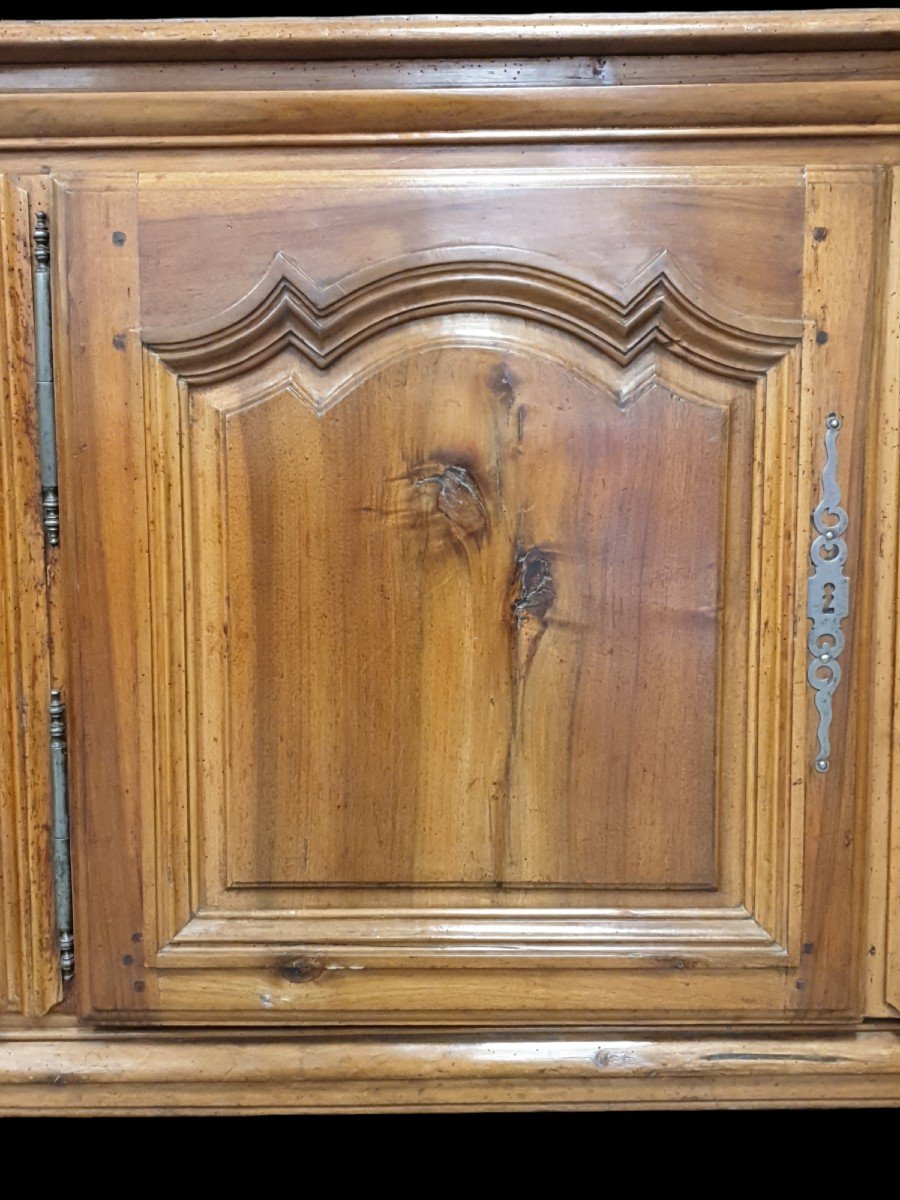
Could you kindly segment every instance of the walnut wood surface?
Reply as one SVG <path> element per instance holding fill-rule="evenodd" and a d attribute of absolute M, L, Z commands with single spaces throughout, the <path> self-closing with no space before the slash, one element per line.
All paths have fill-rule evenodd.
<path fill-rule="evenodd" d="M 899 1102 L 896 1033 L 852 1034 L 861 1017 L 896 1018 L 900 999 L 895 743 L 898 531 L 896 193 L 900 27 L 893 11 L 648 16 L 631 18 L 349 20 L 342 22 L 0 23 L 0 400 L 3 676 L 0 680 L 0 1109 L 245 1110 Z M 839 477 L 850 521 L 851 610 L 826 777 L 811 769 L 816 717 L 805 678 L 809 521 L 823 467 L 822 421 L 831 410 L 842 414 Z M 66 1033 L 55 960 L 46 856 L 43 696 L 50 681 L 63 685 L 70 717 L 78 960 L 75 1003 L 81 1024 L 190 1026 L 169 1035 Z M 31 425 L 28 231 L 37 206 L 51 210 L 64 533 L 61 558 L 43 562 Z M 229 1042 L 203 1025 L 256 1025 L 255 1041 Z M 640 1052 L 582 1029 L 639 1029 Z M 712 1022 L 748 1028 L 737 1041 L 686 1028 Z M 246 1072 L 224 1082 L 238 1043 Z"/>
<path fill-rule="evenodd" d="M 563 1035 L 484 1033 L 472 1035 L 422 1034 L 364 1036 L 348 1031 L 337 1037 L 268 1036 L 240 1037 L 73 1035 L 0 1035 L 0 1112 L 5 1115 L 46 1114 L 257 1113 L 688 1108 L 736 1108 L 895 1106 L 900 1104 L 900 1038 L 884 1030 L 840 1035 L 760 1032 L 734 1036 L 704 1029 L 688 1034 L 572 1031 Z"/>
<path fill-rule="evenodd" d="M 14 62 L 87 60 L 166 61 L 181 59 L 261 58 L 279 61 L 289 58 L 328 59 L 352 54 L 363 58 L 417 54 L 442 57 L 455 52 L 480 56 L 490 53 L 534 55 L 544 53 L 598 53 L 613 47 L 619 51 L 708 53 L 719 50 L 790 51 L 826 48 L 840 50 L 900 46 L 900 22 L 894 9 L 724 12 L 608 14 L 600 17 L 579 14 L 544 17 L 511 16 L 365 17 L 325 20 L 321 18 L 291 19 L 60 21 L 0 22 L 0 55 Z"/>
<path fill-rule="evenodd" d="M 225 447 L 230 734 L 229 876 L 235 885 L 258 882 L 705 885 L 716 884 L 714 750 L 722 499 L 727 413 L 652 387 L 625 412 L 559 366 L 541 367 L 522 355 L 447 349 L 417 354 L 353 390 L 322 418 L 291 390 L 227 415 Z M 660 664 L 684 682 L 678 716 L 667 714 Z M 677 452 L 685 442 L 694 447 L 689 466 Z M 665 819 L 672 807 L 682 815 L 676 826 Z M 599 739 L 615 752 L 597 756 Z"/>
<path fill-rule="evenodd" d="M 219 176 L 70 179 L 57 192 L 59 256 L 68 265 L 60 396 L 76 591 L 69 596 L 83 766 L 75 780 L 84 1010 L 108 1019 L 311 1020 L 534 1019 L 717 1012 L 744 1019 L 798 1009 L 822 1018 L 859 1011 L 854 929 L 839 918 L 857 894 L 852 732 L 844 743 L 840 723 L 861 719 L 859 706 L 837 710 L 836 745 L 850 750 L 828 781 L 811 777 L 805 646 L 792 638 L 804 598 L 808 510 L 820 463 L 823 404 L 844 412 L 847 504 L 861 496 L 852 415 L 868 385 L 864 348 L 878 178 L 866 171 L 746 178 L 685 170 L 676 176 L 524 171 L 463 172 L 450 157 L 433 180 L 394 170 Z M 107 547 L 88 568 L 76 567 L 85 535 Z M 111 721 L 120 729 L 114 754 L 99 734 Z M 613 966 L 601 993 L 589 971 Z M 804 803 L 810 792 L 834 794 L 828 805 Z M 92 900 L 110 868 L 119 881 Z"/>
<path fill-rule="evenodd" d="M 0 1011 L 42 1013 L 61 997 L 54 957 L 54 933 L 51 913 L 52 893 L 47 834 L 47 796 L 49 767 L 47 751 L 47 708 L 50 684 L 50 631 L 43 533 L 40 522 L 33 408 L 34 374 L 30 274 L 29 192 L 6 177 L 0 177 L 0 494 L 0 647 L 3 656 L 0 677 Z"/>
<path fill-rule="evenodd" d="M 872 845 L 869 899 L 872 917 L 869 959 L 874 969 L 873 1007 L 883 993 L 888 1007 L 875 1012 L 900 1013 L 900 799 L 897 773 L 891 770 L 889 749 L 896 736 L 900 694 L 890 686 L 897 668 L 897 641 L 892 646 L 889 633 L 889 605 L 897 602 L 897 593 L 890 588 L 897 581 L 898 559 L 888 543 L 882 560 L 885 568 L 884 609 L 876 623 L 881 651 L 879 679 L 884 681 L 880 690 L 878 738 L 874 747 Z M 886 234 L 884 251 L 883 316 L 883 373 L 880 379 L 885 433 L 894 441 L 900 407 L 900 202 L 900 171 L 893 170 L 889 212 L 885 211 Z M 900 490 L 900 481 L 894 459 L 886 454 L 883 460 L 883 491 L 879 492 L 880 507 L 876 507 L 874 519 L 889 533 L 895 529 L 895 500 Z M 882 845 L 887 845 L 887 887 L 885 896 L 885 856 L 878 852 Z"/>
<path fill-rule="evenodd" d="M 358 89 L 299 91 L 219 91 L 212 106 L 204 93 L 182 90 L 121 93 L 33 92 L 4 95 L 0 115 L 0 146 L 59 146 L 69 142 L 102 147 L 118 143 L 240 145 L 281 141 L 287 144 L 382 142 L 402 133 L 416 140 L 496 142 L 645 138 L 665 129 L 672 136 L 700 137 L 727 130 L 732 137 L 764 137 L 773 133 L 827 136 L 843 133 L 897 134 L 900 129 L 900 81 L 838 79 L 824 87 L 820 82 L 684 84 L 663 99 L 654 87 L 625 85 L 613 87 L 457 88 L 426 90 L 372 90 L 361 105 Z"/>

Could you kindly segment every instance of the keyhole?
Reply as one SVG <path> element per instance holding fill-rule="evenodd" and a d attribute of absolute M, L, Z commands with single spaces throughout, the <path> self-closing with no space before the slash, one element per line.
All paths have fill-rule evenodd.
<path fill-rule="evenodd" d="M 823 589 L 823 605 L 822 612 L 826 615 L 833 615 L 835 611 L 833 604 L 835 593 L 835 585 L 832 583 L 825 583 Z"/>

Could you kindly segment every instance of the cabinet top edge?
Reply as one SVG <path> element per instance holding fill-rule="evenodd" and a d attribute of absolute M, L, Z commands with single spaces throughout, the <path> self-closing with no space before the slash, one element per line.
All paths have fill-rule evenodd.
<path fill-rule="evenodd" d="M 501 16 L 400 16 L 335 18 L 122 20 L 118 21 L 0 21 L 0 63 L 188 61 L 249 59 L 273 61 L 420 57 L 602 53 L 640 53 L 795 52 L 900 48 L 900 10 L 880 8 L 788 11 L 620 13 Z"/>

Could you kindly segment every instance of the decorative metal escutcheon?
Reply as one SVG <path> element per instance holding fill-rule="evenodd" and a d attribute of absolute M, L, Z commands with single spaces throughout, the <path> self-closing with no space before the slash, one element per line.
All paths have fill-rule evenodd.
<path fill-rule="evenodd" d="M 848 524 L 848 515 L 840 503 L 841 495 L 837 479 L 837 438 L 842 426 L 842 418 L 832 413 L 825 420 L 825 462 L 822 475 L 822 497 L 812 516 L 815 533 L 810 550 L 813 573 L 808 582 L 808 617 L 812 624 L 808 639 L 808 648 L 812 658 L 806 675 L 814 692 L 818 716 L 818 750 L 814 765 L 818 772 L 827 772 L 830 760 L 830 728 L 832 716 L 832 698 L 842 676 L 838 659 L 844 648 L 844 635 L 840 625 L 849 612 L 849 581 L 843 569 L 847 556 L 847 545 L 844 537 Z"/>

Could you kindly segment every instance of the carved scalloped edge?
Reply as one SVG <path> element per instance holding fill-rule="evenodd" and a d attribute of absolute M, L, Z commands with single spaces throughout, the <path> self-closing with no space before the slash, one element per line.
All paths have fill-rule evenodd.
<path fill-rule="evenodd" d="M 390 329 L 428 317 L 462 313 L 491 313 L 533 321 L 575 337 L 625 368 L 654 343 L 706 369 L 737 378 L 756 378 L 772 368 L 802 337 L 802 321 L 743 315 L 701 292 L 678 267 L 667 250 L 657 255 L 623 287 L 601 290 L 595 284 L 560 271 L 556 260 L 507 248 L 468 247 L 445 251 L 427 251 L 405 257 L 321 287 L 284 254 L 278 253 L 259 282 L 238 302 L 212 317 L 177 330 L 143 330 L 142 341 L 182 378 L 192 383 L 212 383 L 239 375 L 291 346 L 324 372 L 348 351 Z"/>

